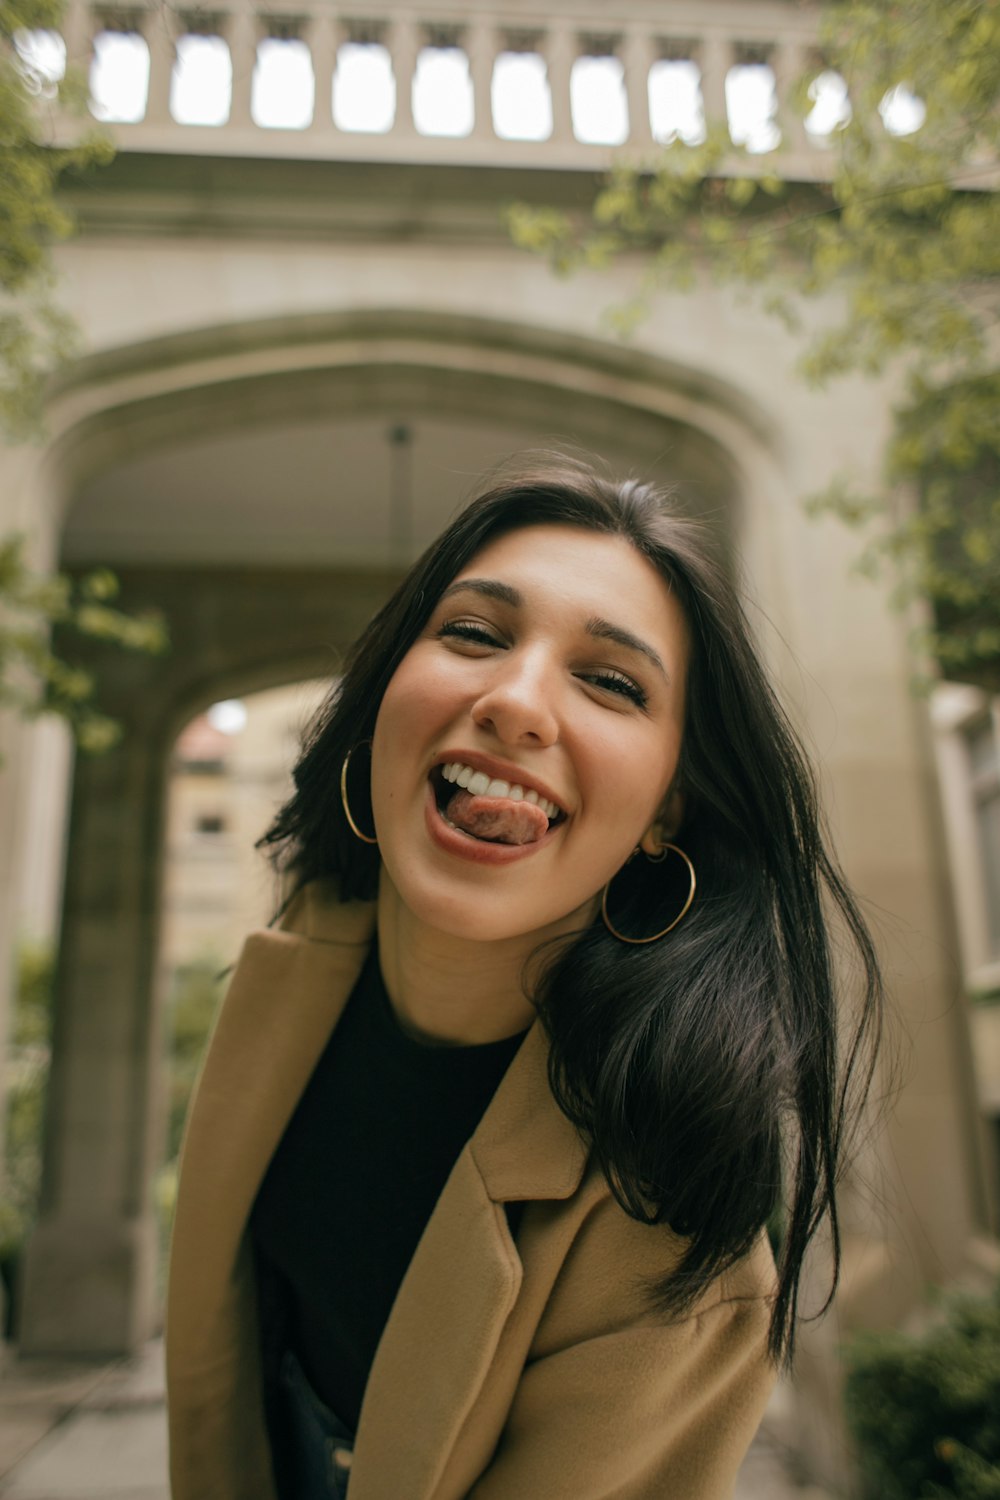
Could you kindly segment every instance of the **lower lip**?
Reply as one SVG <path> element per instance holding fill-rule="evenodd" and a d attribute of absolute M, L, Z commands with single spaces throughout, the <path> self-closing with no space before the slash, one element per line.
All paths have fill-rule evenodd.
<path fill-rule="evenodd" d="M 538 840 L 524 845 L 510 845 L 479 840 L 447 823 L 438 807 L 433 785 L 428 781 L 425 805 L 425 819 L 432 841 L 445 851 L 473 863 L 485 865 L 507 865 L 531 856 L 548 843 L 558 830 L 551 828 Z"/>

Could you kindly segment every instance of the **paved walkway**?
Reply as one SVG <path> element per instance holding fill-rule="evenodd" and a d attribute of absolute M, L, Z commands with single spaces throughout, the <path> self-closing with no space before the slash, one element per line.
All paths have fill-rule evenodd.
<path fill-rule="evenodd" d="M 0 1495 L 6 1500 L 168 1500 L 162 1346 L 155 1342 L 137 1359 L 89 1364 L 37 1359 L 21 1361 L 8 1355 L 0 1370 Z M 780 1434 L 788 1419 L 787 1404 L 779 1387 L 773 1407 L 741 1471 L 734 1500 L 830 1500 L 821 1490 L 798 1484 Z"/>

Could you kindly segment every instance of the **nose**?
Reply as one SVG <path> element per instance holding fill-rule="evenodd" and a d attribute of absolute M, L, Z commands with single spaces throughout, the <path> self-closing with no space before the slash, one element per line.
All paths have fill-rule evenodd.
<path fill-rule="evenodd" d="M 478 727 L 492 730 L 500 741 L 507 744 L 533 744 L 541 748 L 556 742 L 559 733 L 556 711 L 556 686 L 540 657 L 511 652 L 473 705 L 472 717 Z"/>

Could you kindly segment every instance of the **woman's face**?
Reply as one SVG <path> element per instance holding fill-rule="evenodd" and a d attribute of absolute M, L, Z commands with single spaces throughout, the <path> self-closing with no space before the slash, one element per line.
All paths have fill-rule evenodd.
<path fill-rule="evenodd" d="M 657 571 L 626 540 L 559 525 L 541 525 L 511 532 L 488 544 L 449 586 L 387 687 L 374 728 L 371 795 L 381 857 L 397 894 L 418 920 L 448 934 L 486 941 L 575 929 L 592 919 L 597 894 L 644 836 L 650 849 L 680 821 L 680 797 L 672 790 L 683 732 L 688 633 L 680 606 Z"/>

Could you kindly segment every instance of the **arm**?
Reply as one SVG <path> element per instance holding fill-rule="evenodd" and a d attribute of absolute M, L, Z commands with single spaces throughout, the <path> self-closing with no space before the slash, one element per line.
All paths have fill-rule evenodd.
<path fill-rule="evenodd" d="M 765 1352 L 769 1307 L 760 1296 L 716 1301 L 704 1311 L 668 1325 L 646 1324 L 608 1333 L 554 1352 L 526 1364 L 494 1459 L 471 1492 L 469 1500 L 613 1500 L 722 1500 L 731 1494 L 736 1473 L 762 1415 L 776 1374 Z"/>

